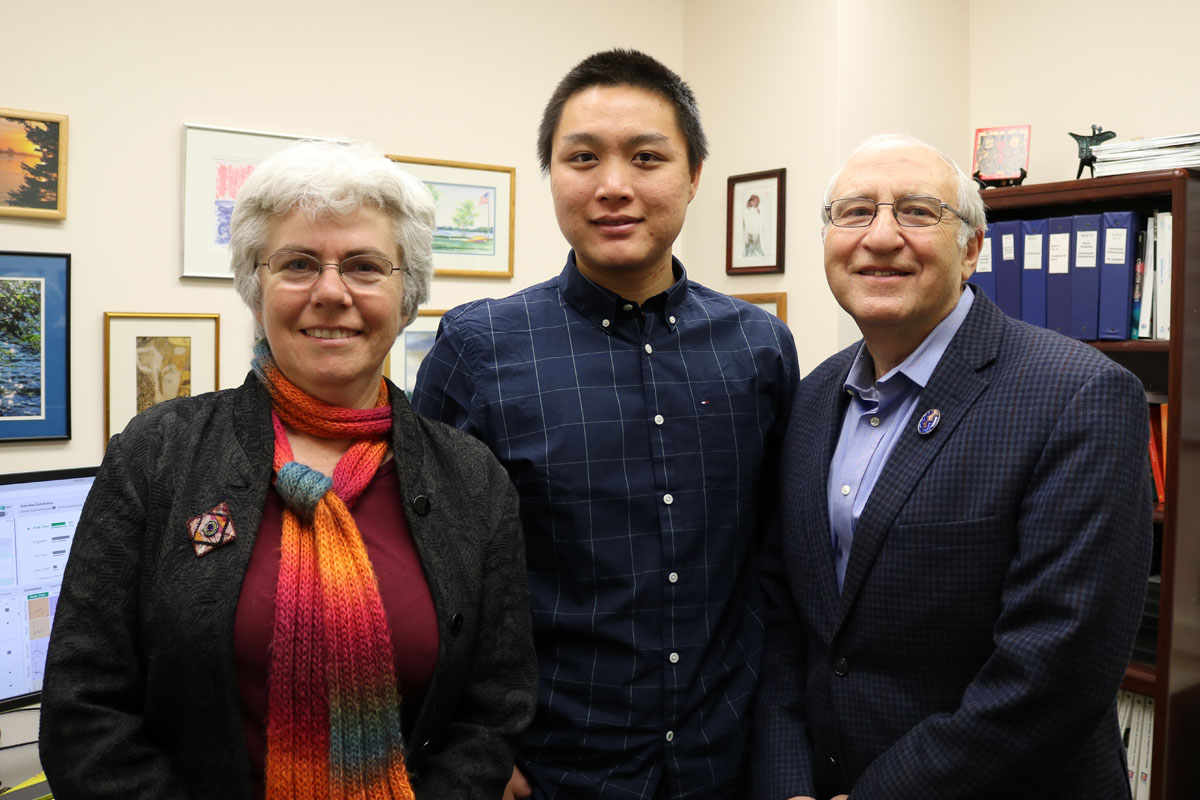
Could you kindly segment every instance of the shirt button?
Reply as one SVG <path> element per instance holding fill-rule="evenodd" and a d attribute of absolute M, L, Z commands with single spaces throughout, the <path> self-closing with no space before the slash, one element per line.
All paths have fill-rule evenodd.
<path fill-rule="evenodd" d="M 843 496 L 845 496 L 849 494 L 852 488 L 848 485 L 843 485 L 840 491 Z"/>
<path fill-rule="evenodd" d="M 678 663 L 680 659 L 679 654 L 675 652 L 671 652 L 669 656 L 669 661 L 673 664 Z"/>
<path fill-rule="evenodd" d="M 602 327 L 606 328 L 610 327 L 610 320 L 606 319 L 603 319 L 601 323 Z"/>
<path fill-rule="evenodd" d="M 658 425 L 663 425 L 665 421 L 664 417 L 660 414 L 654 416 L 654 422 Z"/>
<path fill-rule="evenodd" d="M 674 738 L 674 731 L 667 731 L 665 735 L 666 742 L 672 742 Z"/>
<path fill-rule="evenodd" d="M 668 575 L 668 581 L 673 584 L 677 583 L 679 578 L 678 573 L 674 572 L 670 572 Z"/>
<path fill-rule="evenodd" d="M 873 427 L 878 427 L 880 423 L 880 419 L 877 417 L 870 417 L 869 424 Z"/>
<path fill-rule="evenodd" d="M 651 345 L 647 343 L 644 347 L 646 353 L 648 354 L 652 354 L 653 350 Z"/>
<path fill-rule="evenodd" d="M 668 320 L 670 324 L 675 324 L 676 322 L 676 317 L 672 315 L 668 317 Z"/>
<path fill-rule="evenodd" d="M 673 498 L 672 494 L 668 493 L 663 496 L 663 500 L 664 504 L 669 505 L 673 504 Z"/>
<path fill-rule="evenodd" d="M 840 657 L 834 662 L 833 669 L 834 674 L 840 677 L 843 677 L 849 673 L 850 667 L 848 660 L 844 657 Z"/>
<path fill-rule="evenodd" d="M 622 307 L 624 311 L 630 311 L 634 308 L 632 304 L 625 303 Z"/>

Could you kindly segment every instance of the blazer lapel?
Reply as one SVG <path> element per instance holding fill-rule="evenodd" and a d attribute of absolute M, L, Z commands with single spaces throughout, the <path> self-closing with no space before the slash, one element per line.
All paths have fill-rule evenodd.
<path fill-rule="evenodd" d="M 852 606 L 897 516 L 930 464 L 989 384 L 980 370 L 994 360 L 998 351 L 1004 322 L 1002 312 L 981 293 L 977 292 L 971 310 L 940 360 L 922 393 L 911 419 L 906 421 L 896 446 L 880 474 L 856 527 L 841 594 L 837 624 L 841 625 Z M 923 435 L 917 432 L 917 423 L 926 410 L 937 409 L 941 415 L 939 423 L 930 433 Z"/>
<path fill-rule="evenodd" d="M 827 491 L 830 465 L 849 398 L 842 388 L 858 347 L 854 346 L 844 352 L 849 355 L 832 371 L 831 376 L 815 393 L 817 408 L 811 411 L 816 416 L 811 425 L 803 429 L 812 436 L 806 441 L 795 442 L 792 449 L 809 454 L 801 462 L 797 484 L 806 495 L 800 504 L 808 516 L 798 520 L 800 535 L 805 537 L 816 581 L 825 611 L 823 619 L 833 622 L 839 618 L 840 601 L 831 541 Z M 793 415 L 804 412 L 794 408 Z"/>

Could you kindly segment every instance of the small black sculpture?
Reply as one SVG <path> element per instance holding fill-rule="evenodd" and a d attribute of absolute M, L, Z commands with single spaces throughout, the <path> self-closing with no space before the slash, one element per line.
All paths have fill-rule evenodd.
<path fill-rule="evenodd" d="M 1092 135 L 1068 134 L 1077 142 L 1080 161 L 1076 179 L 1079 179 L 1085 166 L 1089 168 L 1091 177 L 1095 177 L 1094 168 L 1096 157 L 1091 151 L 1092 147 L 1115 137 L 1116 133 L 1112 131 L 1104 131 L 1102 126 L 1091 124 Z"/>

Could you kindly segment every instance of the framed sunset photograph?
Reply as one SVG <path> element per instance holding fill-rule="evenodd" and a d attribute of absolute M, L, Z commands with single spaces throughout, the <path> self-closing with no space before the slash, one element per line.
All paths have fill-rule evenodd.
<path fill-rule="evenodd" d="M 51 219 L 64 219 L 66 215 L 66 180 L 68 116 L 62 115 L 0 108 L 0 216 Z"/>

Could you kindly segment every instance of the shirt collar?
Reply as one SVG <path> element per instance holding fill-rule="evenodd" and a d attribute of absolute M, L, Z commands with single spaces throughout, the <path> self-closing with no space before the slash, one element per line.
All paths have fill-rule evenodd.
<path fill-rule="evenodd" d="M 842 388 L 856 396 L 869 391 L 881 384 L 886 385 L 896 376 L 903 375 L 915 385 L 924 388 L 951 341 L 963 323 L 974 301 L 973 290 L 964 289 L 952 311 L 931 331 L 917 348 L 902 362 L 876 381 L 874 377 L 874 366 L 865 343 L 861 345 Z"/>
<path fill-rule="evenodd" d="M 638 303 L 624 298 L 582 275 L 576 264 L 575 254 L 572 250 L 558 279 L 559 291 L 567 302 L 597 326 L 611 334 L 616 321 L 641 312 Z M 672 257 L 672 267 L 675 281 L 669 289 L 649 299 L 643 304 L 648 312 L 653 311 L 662 315 L 669 329 L 673 330 L 681 318 L 680 309 L 687 297 L 688 283 L 686 270 L 678 258 Z"/>

